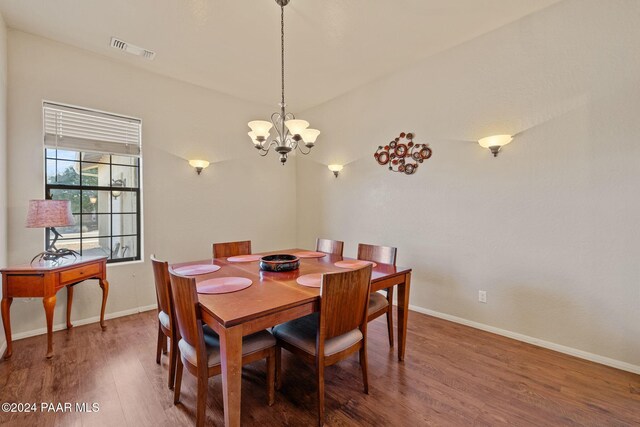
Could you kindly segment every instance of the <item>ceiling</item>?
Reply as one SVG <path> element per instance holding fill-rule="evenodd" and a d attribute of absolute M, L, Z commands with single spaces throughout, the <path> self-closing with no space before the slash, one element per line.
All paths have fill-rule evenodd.
<path fill-rule="evenodd" d="M 280 35 L 279 8 L 274 0 L 108 0 L 0 0 L 0 9 L 8 26 L 97 53 L 151 71 L 242 98 L 276 106 L 279 101 L 280 87 Z M 293 0 L 285 9 L 286 36 L 287 102 L 290 111 L 300 111 L 321 103 L 378 78 L 509 23 L 552 4 L 559 0 Z M 117 51 L 108 45 L 112 36 L 156 52 L 156 59 L 149 61 Z"/>

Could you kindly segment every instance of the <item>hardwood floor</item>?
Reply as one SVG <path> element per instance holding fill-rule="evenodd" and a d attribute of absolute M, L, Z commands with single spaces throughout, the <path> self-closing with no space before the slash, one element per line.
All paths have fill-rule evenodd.
<path fill-rule="evenodd" d="M 370 395 L 363 394 L 357 356 L 326 370 L 326 424 L 331 425 L 443 425 L 448 426 L 487 425 L 554 425 L 640 425 L 640 376 L 610 368 L 446 321 L 410 312 L 406 361 L 400 364 L 388 347 L 386 325 L 382 318 L 369 324 L 369 373 Z M 192 375 L 184 375 L 181 404 L 174 406 L 166 384 L 168 357 L 164 355 L 160 366 L 155 363 L 157 327 L 154 311 L 108 321 L 105 333 L 95 324 L 54 333 L 55 357 L 45 360 L 46 335 L 15 341 L 13 359 L 0 362 L 0 402 L 37 403 L 38 413 L 0 413 L 0 426 L 192 426 L 195 422 L 195 381 Z M 313 369 L 283 350 L 283 385 L 272 408 L 266 405 L 266 370 L 264 360 L 243 369 L 242 400 L 242 422 L 244 426 L 311 425 L 316 422 L 316 388 Z M 209 380 L 207 425 L 223 425 L 220 376 Z M 40 412 L 40 402 L 99 403 L 99 412 Z"/>

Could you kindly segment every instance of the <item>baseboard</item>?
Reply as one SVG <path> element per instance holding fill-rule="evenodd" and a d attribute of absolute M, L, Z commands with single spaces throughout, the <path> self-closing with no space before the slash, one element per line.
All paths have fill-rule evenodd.
<path fill-rule="evenodd" d="M 139 313 L 156 309 L 158 305 L 154 304 L 153 305 L 143 306 L 127 310 L 105 314 L 105 319 L 107 320 Z M 34 336 L 46 334 L 47 330 L 46 327 L 29 331 L 12 334 L 12 340 L 14 341 Z M 94 316 L 86 319 L 74 320 L 72 322 L 74 326 L 80 326 L 99 322 L 99 316 Z M 53 326 L 53 332 L 66 329 L 66 323 L 62 323 Z M 4 345 L 0 347 L 0 354 L 3 354 L 4 350 L 6 347 L 6 342 Z"/>
<path fill-rule="evenodd" d="M 640 366 L 602 356 L 562 345 L 532 337 L 522 334 L 502 329 L 462 318 L 428 309 L 413 305 L 409 305 L 410 310 L 446 320 L 481 330 L 493 333 L 527 343 L 597 363 L 615 368 L 637 374 L 640 374 Z"/>

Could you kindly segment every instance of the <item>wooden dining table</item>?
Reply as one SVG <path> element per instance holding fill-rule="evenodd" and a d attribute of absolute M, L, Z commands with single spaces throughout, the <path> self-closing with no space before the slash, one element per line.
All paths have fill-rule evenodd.
<path fill-rule="evenodd" d="M 197 282 L 218 277 L 243 277 L 252 280 L 252 286 L 237 292 L 218 294 L 199 294 L 199 299 L 203 321 L 219 334 L 220 338 L 224 411 L 225 425 L 229 427 L 240 427 L 241 403 L 242 337 L 278 324 L 314 313 L 319 310 L 320 289 L 300 285 L 295 281 L 299 276 L 314 273 L 328 273 L 346 270 L 333 264 L 338 261 L 351 259 L 335 255 L 328 254 L 319 258 L 300 258 L 300 269 L 288 272 L 268 272 L 260 270 L 258 261 L 246 262 L 231 262 L 224 258 L 219 258 L 173 264 L 170 269 L 191 265 L 212 263 L 223 267 L 216 272 L 195 276 Z M 404 360 L 405 352 L 411 273 L 411 269 L 387 264 L 377 264 L 372 271 L 372 292 L 397 286 L 397 352 L 399 361 Z M 285 249 L 262 254 L 290 254 L 306 251 L 302 249 Z"/>

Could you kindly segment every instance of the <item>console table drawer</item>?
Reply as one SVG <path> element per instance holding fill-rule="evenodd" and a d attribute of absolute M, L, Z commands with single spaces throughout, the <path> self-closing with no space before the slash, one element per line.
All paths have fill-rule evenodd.
<path fill-rule="evenodd" d="M 7 285 L 8 296 L 13 297 L 40 297 L 44 296 L 44 275 L 38 274 L 32 275 L 6 275 L 5 278 Z"/>
<path fill-rule="evenodd" d="M 60 283 L 64 285 L 65 284 L 81 281 L 87 278 L 94 277 L 100 273 L 100 264 L 91 264 L 88 265 L 64 271 L 60 273 Z"/>

